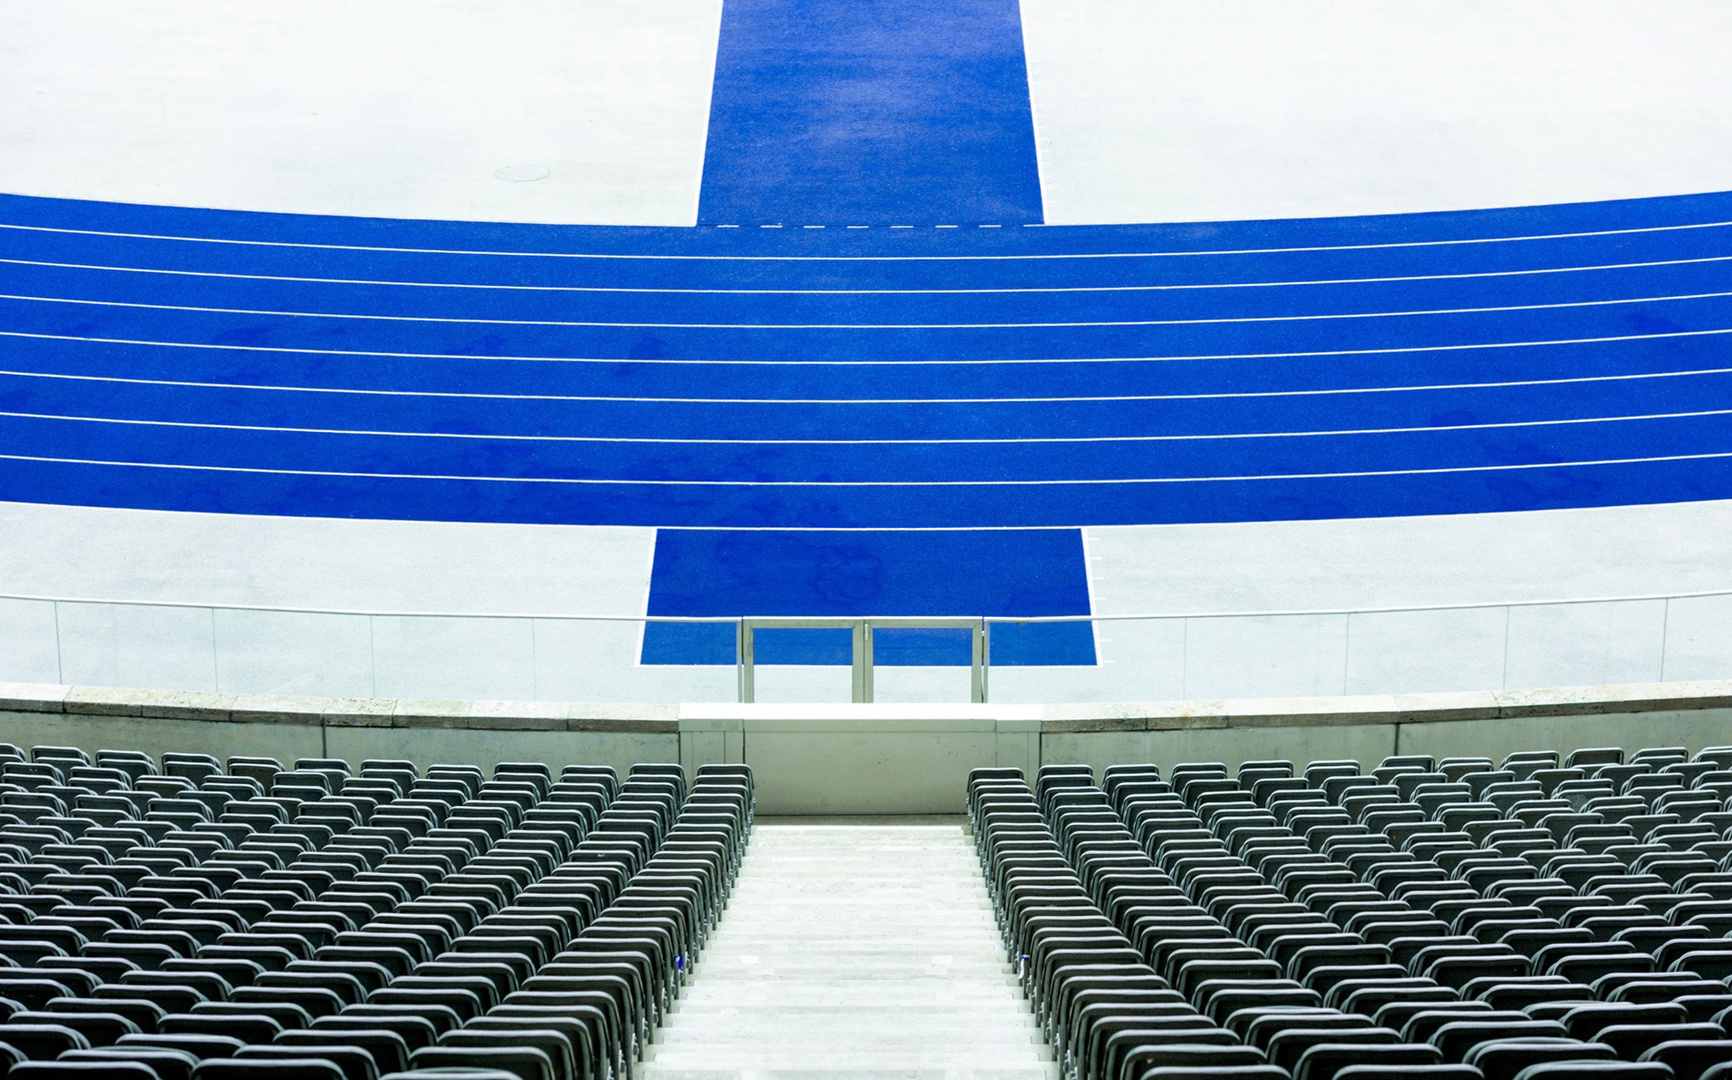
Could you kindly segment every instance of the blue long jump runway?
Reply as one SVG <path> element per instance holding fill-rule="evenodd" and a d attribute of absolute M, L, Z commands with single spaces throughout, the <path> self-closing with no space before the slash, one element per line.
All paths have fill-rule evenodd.
<path fill-rule="evenodd" d="M 707 224 L 786 222 L 797 224 L 1027 223 L 1042 220 L 1040 187 L 1018 0 L 728 0 L 723 9 L 698 220 Z"/>
<path fill-rule="evenodd" d="M 717 544 L 759 529 L 803 535 L 856 530 L 863 564 L 892 568 L 872 600 L 887 604 L 908 585 L 895 536 L 911 531 L 1074 530 L 1093 525 L 1459 513 L 1732 498 L 1732 194 L 1500 211 L 1198 226 L 822 230 L 547 227 L 350 220 L 0 197 L 0 500 L 193 511 L 698 529 Z M 760 580 L 750 610 L 739 592 L 682 593 L 658 557 L 654 610 L 761 615 L 777 604 L 809 614 L 1082 614 L 1075 565 L 1015 556 L 1012 578 L 1053 584 L 1063 603 L 950 612 L 849 609 L 801 585 L 781 596 Z"/>
<path fill-rule="evenodd" d="M 737 616 L 843 617 L 867 615 L 947 617 L 965 611 L 988 617 L 1032 617 L 1088 614 L 1090 601 L 1080 530 L 1023 530 L 916 532 L 736 531 L 666 529 L 658 531 L 648 613 L 653 616 Z M 1095 663 L 1093 628 L 1085 623 L 995 624 L 992 661 L 999 665 Z M 724 624 L 649 623 L 642 653 L 645 663 L 735 662 L 735 627 Z M 874 648 L 874 663 L 885 666 L 968 665 L 972 659 L 967 633 L 949 630 L 885 630 Z M 829 631 L 765 631 L 754 652 L 758 663 L 848 663 L 852 657 L 848 634 Z"/>

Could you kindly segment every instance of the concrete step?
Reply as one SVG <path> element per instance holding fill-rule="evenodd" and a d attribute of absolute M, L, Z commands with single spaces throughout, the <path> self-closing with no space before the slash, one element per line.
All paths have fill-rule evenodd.
<path fill-rule="evenodd" d="M 923 1046 L 875 1048 L 851 1047 L 828 1051 L 804 1048 L 756 1047 L 739 1050 L 699 1048 L 672 1052 L 660 1047 L 643 1066 L 644 1080 L 662 1080 L 663 1070 L 718 1068 L 738 1068 L 757 1073 L 767 1070 L 821 1070 L 828 1072 L 844 1068 L 911 1069 L 919 1068 L 948 1070 L 960 1067 L 979 1070 L 1029 1069 L 1034 1075 L 1049 1075 L 1055 1064 L 1041 1060 L 1033 1047 L 1009 1048 L 992 1053 L 975 1050 L 944 1051 L 927 1044 Z"/>
<path fill-rule="evenodd" d="M 640 1072 L 643 1080 L 1052 1080 L 1057 1073 L 1006 958 L 971 846 L 954 826 L 775 826 L 756 829 L 729 907 Z"/>
<path fill-rule="evenodd" d="M 654 1066 L 644 1077 L 656 1080 L 1053 1080 L 1058 1075 L 1054 1066 L 1016 1066 L 990 1065 L 985 1067 L 944 1065 L 921 1068 L 896 1064 L 881 1066 L 852 1062 L 841 1066 L 786 1068 L 698 1068 Z"/>

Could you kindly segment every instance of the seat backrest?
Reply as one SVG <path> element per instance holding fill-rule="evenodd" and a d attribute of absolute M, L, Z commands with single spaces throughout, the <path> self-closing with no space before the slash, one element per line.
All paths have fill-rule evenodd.
<path fill-rule="evenodd" d="M 7 1075 L 25 1080 L 162 1080 L 161 1076 L 145 1061 L 109 1060 L 89 1061 L 83 1060 L 29 1061 L 12 1066 Z"/>
<path fill-rule="evenodd" d="M 398 1031 L 410 1042 L 412 1050 L 416 1048 L 422 1024 L 434 1032 L 425 1044 L 430 1044 L 443 1032 L 457 1026 L 463 1020 L 454 1009 L 435 1003 L 385 1004 L 369 1002 L 361 1005 L 350 1006 L 335 1016 L 318 1018 L 311 1026 L 315 1028 L 330 1026 L 341 1027 L 343 1023 L 360 1020 L 377 1021 L 376 1025 Z"/>
<path fill-rule="evenodd" d="M 501 1069 L 482 1067 L 441 1067 L 435 1075 L 440 1080 L 521 1080 L 517 1073 Z M 381 1076 L 380 1080 L 429 1080 L 429 1073 L 424 1070 L 411 1070 Z"/>
<path fill-rule="evenodd" d="M 333 1025 L 281 1033 L 273 1046 L 287 1050 L 308 1050 L 307 1056 L 319 1057 L 316 1049 L 332 1045 L 341 1045 L 359 1048 L 370 1054 L 378 1072 L 385 1073 L 406 1070 L 411 1047 L 403 1032 L 382 1026 L 367 1028 L 349 1028 Z M 431 1028 L 429 1024 L 428 1033 L 431 1042 Z"/>
<path fill-rule="evenodd" d="M 244 1044 L 238 1039 L 228 1036 L 210 1034 L 188 1033 L 176 1034 L 159 1033 L 123 1036 L 116 1044 L 116 1050 L 129 1051 L 135 1048 L 143 1050 L 167 1049 L 184 1053 L 195 1060 L 232 1057 Z"/>
<path fill-rule="evenodd" d="M 63 1062 L 93 1062 L 126 1063 L 139 1062 L 149 1066 L 160 1080 L 188 1080 L 198 1059 L 189 1053 L 163 1048 L 134 1047 L 126 1048 L 110 1047 L 69 1051 L 56 1060 Z"/>
<path fill-rule="evenodd" d="M 1532 1065 L 1517 1074 L 1514 1080 L 1676 1080 L 1670 1069 L 1658 1063 L 1641 1063 L 1618 1061 L 1596 1061 L 1592 1062 L 1551 1062 Z"/>
<path fill-rule="evenodd" d="M 1335 1080 L 1340 1071 L 1352 1065 L 1371 1065 L 1382 1067 L 1443 1064 L 1442 1054 L 1434 1046 L 1423 1044 L 1330 1042 L 1311 1045 L 1301 1055 L 1294 1071 L 1295 1080 Z"/>
<path fill-rule="evenodd" d="M 204 1060 L 193 1070 L 193 1080 L 347 1080 L 343 1070 L 329 1060 L 309 1057 L 304 1058 L 266 1059 L 256 1058 L 229 1058 Z"/>
<path fill-rule="evenodd" d="M 546 1054 L 552 1065 L 552 1080 L 574 1080 L 579 1074 L 578 1061 L 582 1054 L 565 1033 L 552 1028 L 539 1028 L 529 1025 L 504 1028 L 460 1028 L 447 1033 L 440 1038 L 438 1046 L 448 1048 L 486 1050 L 501 1048 L 532 1047 Z"/>
<path fill-rule="evenodd" d="M 1483 1074 L 1475 1067 L 1462 1064 L 1412 1064 L 1402 1065 L 1387 1064 L 1383 1065 L 1349 1065 L 1335 1072 L 1335 1080 L 1483 1080 Z"/>
<path fill-rule="evenodd" d="M 0 1040 L 22 1052 L 27 1058 L 35 1060 L 50 1060 L 69 1050 L 90 1048 L 89 1040 L 75 1029 L 61 1024 L 39 1023 L 8 1023 L 0 1024 Z"/>
<path fill-rule="evenodd" d="M 1488 1080 L 1512 1080 L 1527 1068 L 1536 1064 L 1559 1062 L 1573 1065 L 1590 1062 L 1615 1060 L 1615 1054 L 1611 1048 L 1596 1042 L 1581 1042 L 1565 1039 L 1513 1039 L 1481 1043 L 1469 1052 L 1467 1063 L 1479 1067 Z"/>
<path fill-rule="evenodd" d="M 433 1046 L 417 1050 L 411 1056 L 411 1070 L 442 1069 L 453 1067 L 498 1069 L 513 1075 L 520 1080 L 558 1080 L 554 1063 L 545 1051 L 532 1047 L 497 1047 Z"/>
<path fill-rule="evenodd" d="M 346 1080 L 377 1080 L 379 1070 L 372 1054 L 360 1046 L 343 1044 L 329 1038 L 324 1044 L 295 1046 L 277 1045 L 248 1045 L 235 1056 L 237 1060 L 277 1061 L 315 1059 L 331 1062 L 341 1070 Z"/>
<path fill-rule="evenodd" d="M 1149 1068 L 1140 1073 L 1137 1080 L 1291 1080 L 1289 1073 L 1277 1067 L 1268 1065 L 1237 1065 L 1233 1066 L 1157 1066 Z"/>

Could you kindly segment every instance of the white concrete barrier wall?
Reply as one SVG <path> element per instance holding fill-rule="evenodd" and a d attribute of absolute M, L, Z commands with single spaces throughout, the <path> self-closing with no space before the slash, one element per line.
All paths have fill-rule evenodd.
<path fill-rule="evenodd" d="M 767 815 L 959 814 L 969 770 L 989 766 L 1021 768 L 1027 775 L 1051 763 L 1121 764 L 1208 761 L 1355 759 L 1370 767 L 1393 753 L 1499 757 L 1514 750 L 1680 745 L 1692 750 L 1732 743 L 1732 682 L 1609 685 L 1564 690 L 1277 699 L 1212 700 L 1080 706 L 863 705 L 813 706 L 766 705 L 606 706 L 486 701 L 295 697 L 134 691 L 60 685 L 0 684 L 0 740 L 33 745 L 272 756 L 288 763 L 299 757 L 340 757 L 356 765 L 372 757 L 492 766 L 504 761 L 608 764 L 622 771 L 639 762 L 681 762 L 689 771 L 709 762 L 744 762 L 755 770 L 760 812 Z"/>

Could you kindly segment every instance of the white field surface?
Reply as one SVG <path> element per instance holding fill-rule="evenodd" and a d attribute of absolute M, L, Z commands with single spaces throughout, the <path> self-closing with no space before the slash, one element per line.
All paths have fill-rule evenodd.
<path fill-rule="evenodd" d="M 1195 221 L 1417 212 L 1652 196 L 1732 189 L 1732 68 L 1724 53 L 1732 34 L 1732 6 L 1717 0 L 1119 0 L 1021 0 L 1047 223 L 1052 224 Z"/>
<path fill-rule="evenodd" d="M 0 192 L 206 207 L 388 217 L 671 225 L 695 223 L 722 0 L 54 0 L 0 0 Z M 534 183 L 499 180 L 498 169 L 537 165 L 550 173 Z"/>

